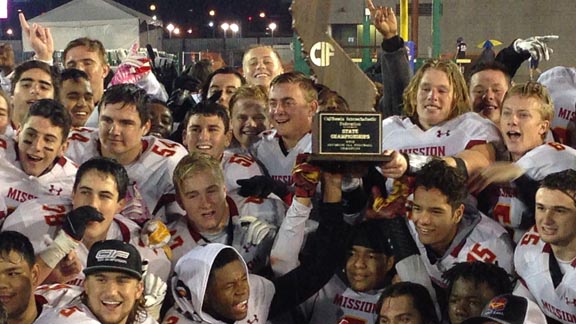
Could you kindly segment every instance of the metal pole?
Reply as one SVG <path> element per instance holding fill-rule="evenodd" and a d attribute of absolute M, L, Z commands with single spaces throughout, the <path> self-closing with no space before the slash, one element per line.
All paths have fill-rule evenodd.
<path fill-rule="evenodd" d="M 400 36 L 405 40 L 409 40 L 408 35 L 408 0 L 400 0 Z"/>
<path fill-rule="evenodd" d="M 368 9 L 364 7 L 364 17 L 362 29 L 362 41 L 359 43 L 363 46 L 362 50 L 362 57 L 361 68 L 364 70 L 368 68 L 371 64 L 370 45 L 370 29 L 371 25 L 370 20 L 370 14 Z"/>
<path fill-rule="evenodd" d="M 418 32 L 419 26 L 418 28 L 419 22 L 419 0 L 412 0 L 411 27 L 412 25 L 411 31 L 410 29 L 411 39 L 415 44 L 414 49 L 415 47 L 413 55 L 414 58 L 418 57 Z"/>
<path fill-rule="evenodd" d="M 442 4 L 442 0 L 433 0 L 433 6 L 432 29 L 433 42 L 432 55 L 434 59 L 440 56 L 441 37 L 440 24 L 441 12 Z"/>

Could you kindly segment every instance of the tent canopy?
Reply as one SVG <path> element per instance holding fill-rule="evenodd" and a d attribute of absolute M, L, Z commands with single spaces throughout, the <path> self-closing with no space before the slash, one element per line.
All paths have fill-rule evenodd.
<path fill-rule="evenodd" d="M 140 41 L 140 24 L 146 24 L 161 25 L 161 22 L 151 19 L 153 18 L 111 0 L 74 0 L 29 20 L 30 24 L 37 23 L 50 28 L 54 41 L 55 50 L 63 50 L 68 42 L 79 37 L 87 37 L 100 40 L 106 49 L 129 48 L 134 43 Z M 24 51 L 31 51 L 29 44 L 23 39 Z"/>

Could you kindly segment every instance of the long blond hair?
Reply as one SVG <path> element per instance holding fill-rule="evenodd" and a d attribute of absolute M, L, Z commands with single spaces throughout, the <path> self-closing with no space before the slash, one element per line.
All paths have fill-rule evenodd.
<path fill-rule="evenodd" d="M 450 113 L 448 119 L 451 119 L 464 113 L 471 111 L 470 104 L 470 100 L 465 80 L 458 65 L 449 60 L 442 60 L 435 59 L 431 60 L 428 60 L 417 72 L 411 80 L 403 94 L 404 111 L 407 116 L 414 120 L 417 116 L 417 99 L 418 89 L 425 72 L 430 69 L 435 69 L 444 72 L 448 77 L 449 81 L 453 88 L 453 101 Z"/>

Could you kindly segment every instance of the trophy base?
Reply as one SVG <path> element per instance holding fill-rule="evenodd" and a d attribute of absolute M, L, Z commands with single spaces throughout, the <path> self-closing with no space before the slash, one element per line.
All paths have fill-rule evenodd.
<path fill-rule="evenodd" d="M 391 160 L 391 156 L 375 154 L 351 155 L 336 155 L 312 153 L 308 155 L 307 161 L 311 164 L 315 165 L 328 172 L 337 173 L 349 173 L 359 177 L 367 173 L 368 168 L 378 166 Z"/>
<path fill-rule="evenodd" d="M 314 161 L 322 162 L 326 161 L 345 162 L 370 162 L 385 163 L 391 160 L 391 156 L 387 155 L 375 154 L 361 154 L 357 155 L 333 154 L 323 154 L 313 153 L 308 155 L 308 162 L 316 162 Z"/>

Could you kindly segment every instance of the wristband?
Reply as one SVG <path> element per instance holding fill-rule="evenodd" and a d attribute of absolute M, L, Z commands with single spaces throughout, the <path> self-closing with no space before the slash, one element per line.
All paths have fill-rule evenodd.
<path fill-rule="evenodd" d="M 80 242 L 75 240 L 68 235 L 62 230 L 59 230 L 53 242 L 49 245 L 47 249 L 39 253 L 39 257 L 53 270 L 56 266 L 67 254 L 76 249 Z"/>

